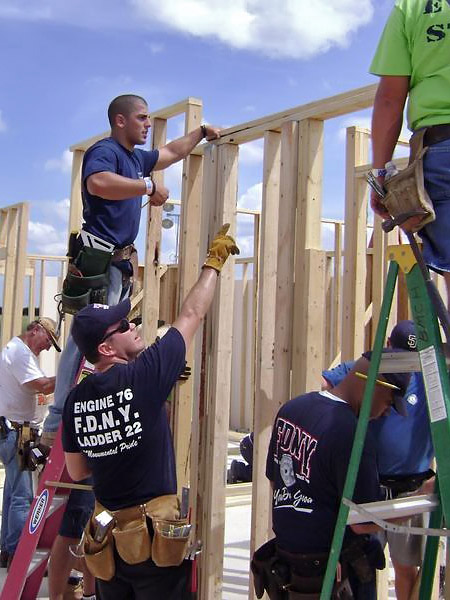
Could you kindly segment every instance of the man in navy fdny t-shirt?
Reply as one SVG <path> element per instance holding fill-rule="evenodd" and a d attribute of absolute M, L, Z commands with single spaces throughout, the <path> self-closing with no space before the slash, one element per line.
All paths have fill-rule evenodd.
<path fill-rule="evenodd" d="M 362 357 L 356 363 L 354 368 L 332 392 L 314 392 L 292 399 L 280 408 L 275 420 L 267 458 L 266 474 L 273 486 L 272 512 L 273 528 L 278 546 L 282 549 L 295 554 L 329 553 L 338 512 L 341 500 L 365 385 L 365 381 L 355 375 L 355 371 L 367 373 L 369 365 L 368 359 Z M 373 440 L 367 436 L 353 498 L 355 502 L 362 503 L 380 500 L 381 496 L 376 465 L 376 454 Z M 380 417 L 388 411 L 394 403 L 399 410 L 405 410 L 403 399 L 398 395 L 394 398 L 392 389 L 377 383 L 373 396 L 371 418 Z M 371 589 L 361 589 L 355 578 L 350 577 L 355 598 L 371 598 L 375 590 L 375 580 Z M 373 531 L 373 525 L 359 525 L 347 528 L 345 543 L 356 534 Z M 401 377 L 405 388 L 410 375 Z"/>
<path fill-rule="evenodd" d="M 85 379 L 72 390 L 64 407 L 63 420 L 63 445 L 68 472 L 74 480 L 80 480 L 92 475 L 95 497 L 102 505 L 111 511 L 140 505 L 156 497 L 177 493 L 174 449 L 164 403 L 185 365 L 185 353 L 212 301 L 218 275 L 228 256 L 239 252 L 232 237 L 227 235 L 228 224 L 214 238 L 199 279 L 185 299 L 179 315 L 165 336 L 146 349 L 134 326 L 126 319 L 131 307 L 130 299 L 125 300 L 114 306 L 94 304 L 83 309 L 74 316 L 72 335 L 79 349 L 96 368 L 96 372 Z M 125 598 L 145 597 L 151 599 L 181 600 L 185 598 L 187 566 L 159 568 L 150 560 L 132 566 L 115 554 L 115 576 L 109 581 L 97 580 L 98 598 L 102 600 L 121 600 Z"/>

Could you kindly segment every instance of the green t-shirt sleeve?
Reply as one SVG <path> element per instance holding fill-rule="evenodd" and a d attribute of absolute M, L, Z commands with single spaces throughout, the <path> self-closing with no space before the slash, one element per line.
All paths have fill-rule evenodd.
<path fill-rule="evenodd" d="M 382 76 L 386 75 L 397 76 L 410 76 L 412 71 L 411 66 L 411 58 L 408 41 L 405 34 L 404 19 L 404 14 L 396 5 L 393 9 L 386 24 L 370 67 L 370 73 Z"/>

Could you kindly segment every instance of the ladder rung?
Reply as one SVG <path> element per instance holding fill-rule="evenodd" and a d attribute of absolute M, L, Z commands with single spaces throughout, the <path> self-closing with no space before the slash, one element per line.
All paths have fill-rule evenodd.
<path fill-rule="evenodd" d="M 387 352 L 382 354 L 379 369 L 379 373 L 396 373 L 419 372 L 421 371 L 420 361 L 418 352 L 410 351 L 405 351 L 403 352 Z M 450 368 L 450 357 L 446 357 L 446 361 L 447 367 Z"/>
<path fill-rule="evenodd" d="M 430 494 L 426 495 L 420 495 L 394 499 L 370 503 L 365 503 L 360 505 L 362 508 L 371 513 L 376 517 L 382 519 L 388 519 L 406 517 L 427 512 L 432 512 L 435 508 L 439 506 L 439 500 L 435 494 Z M 367 522 L 367 516 L 360 514 L 356 509 L 350 509 L 347 522 L 348 525 Z"/>
<path fill-rule="evenodd" d="M 52 501 L 47 514 L 47 518 L 52 514 L 59 508 L 66 503 L 68 499 L 68 495 L 61 495 L 55 494 L 53 497 Z"/>
<path fill-rule="evenodd" d="M 27 573 L 27 578 L 31 575 L 36 568 L 38 568 L 41 563 L 49 556 L 50 550 L 41 549 L 37 549 L 34 554 L 29 565 Z"/>

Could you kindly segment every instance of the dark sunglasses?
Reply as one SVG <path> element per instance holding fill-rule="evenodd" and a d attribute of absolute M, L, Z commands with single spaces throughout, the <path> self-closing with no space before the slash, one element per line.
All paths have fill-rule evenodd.
<path fill-rule="evenodd" d="M 130 322 L 125 318 L 120 321 L 120 322 L 119 326 L 115 329 L 105 335 L 102 339 L 100 343 L 102 343 L 108 339 L 108 338 L 116 333 L 123 333 L 127 332 L 130 328 Z"/>

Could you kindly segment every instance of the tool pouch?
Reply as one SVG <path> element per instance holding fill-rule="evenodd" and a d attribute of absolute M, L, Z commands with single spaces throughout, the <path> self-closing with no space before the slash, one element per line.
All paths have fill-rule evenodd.
<path fill-rule="evenodd" d="M 344 548 L 341 553 L 342 560 L 349 564 L 355 573 L 358 579 L 362 583 L 368 583 L 374 580 L 375 574 L 375 569 L 381 570 L 385 568 L 385 558 L 382 546 L 379 541 L 375 536 L 363 535 L 359 535 L 348 544 Z"/>
<path fill-rule="evenodd" d="M 95 530 L 95 526 L 91 517 L 86 525 L 84 533 L 84 559 L 89 570 L 93 576 L 105 581 L 109 581 L 114 576 L 115 572 L 114 549 L 112 532 L 110 530 L 102 541 L 98 542 L 94 540 L 93 535 Z M 97 512 L 97 504 L 95 513 Z"/>
<path fill-rule="evenodd" d="M 278 577 L 275 579 L 275 568 L 278 561 L 276 550 L 276 542 L 273 538 L 256 550 L 251 561 L 251 568 L 256 595 L 258 599 L 262 598 L 265 591 L 271 600 L 285 600 L 286 594 L 279 584 Z M 286 579 L 285 583 L 288 584 L 290 578 L 290 574 L 286 565 Z"/>
<path fill-rule="evenodd" d="M 76 314 L 79 310 L 92 303 L 106 304 L 108 291 L 109 279 L 109 266 L 111 262 L 112 253 L 97 249 L 85 246 L 78 253 L 74 261 L 69 264 L 68 273 L 63 283 L 62 298 L 62 308 L 63 312 L 71 314 Z"/>
<path fill-rule="evenodd" d="M 176 495 L 166 495 L 149 500 L 146 505 L 146 513 L 152 520 L 153 529 L 152 552 L 152 560 L 158 566 L 162 567 L 177 566 L 181 564 L 185 558 L 189 543 L 189 533 L 182 535 L 186 530 L 185 528 L 188 524 L 188 519 L 180 519 L 179 504 L 178 499 Z"/>
<path fill-rule="evenodd" d="M 410 159 L 408 167 L 402 170 L 385 181 L 384 186 L 387 192 L 383 202 L 393 220 L 395 225 L 401 225 L 405 230 L 414 232 L 419 230 L 427 224 L 435 220 L 435 212 L 430 198 L 424 186 L 423 157 L 428 148 L 423 146 L 423 139 L 426 129 L 418 130 L 412 137 L 410 144 Z M 408 226 L 409 217 L 415 217 L 414 221 Z M 417 216 L 421 216 L 420 223 L 415 223 Z"/>
<path fill-rule="evenodd" d="M 121 558 L 128 564 L 137 564 L 145 561 L 149 559 L 152 553 L 152 544 L 147 523 L 147 517 L 145 511 L 145 505 L 123 509 L 113 512 L 115 518 L 116 524 L 112 531 L 112 533 L 117 551 Z"/>
<path fill-rule="evenodd" d="M 162 567 L 178 566 L 182 563 L 186 556 L 189 543 L 189 533 L 185 534 L 182 532 L 186 531 L 185 526 L 189 524 L 187 519 L 178 519 L 174 520 L 164 519 L 152 519 L 154 534 L 152 545 L 152 560 L 157 566 Z"/>

